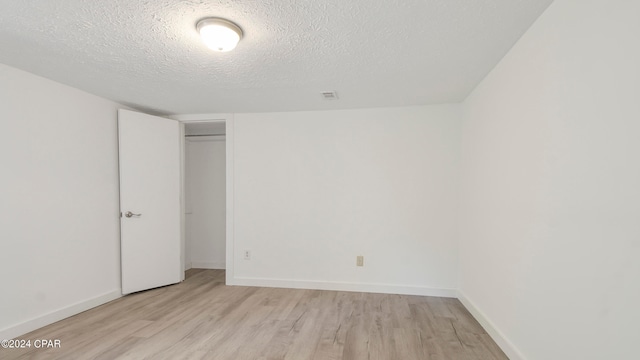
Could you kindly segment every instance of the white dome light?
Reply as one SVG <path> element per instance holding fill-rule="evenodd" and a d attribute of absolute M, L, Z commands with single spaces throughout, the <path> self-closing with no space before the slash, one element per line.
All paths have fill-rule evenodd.
<path fill-rule="evenodd" d="M 206 18 L 198 22 L 196 27 L 204 43 L 210 48 L 215 51 L 226 52 L 234 49 L 242 37 L 243 33 L 239 26 L 227 20 L 219 18 Z"/>

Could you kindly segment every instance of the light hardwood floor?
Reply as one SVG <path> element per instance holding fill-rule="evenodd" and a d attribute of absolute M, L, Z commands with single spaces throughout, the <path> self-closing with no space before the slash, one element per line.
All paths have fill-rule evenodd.
<path fill-rule="evenodd" d="M 254 359 L 346 359 L 378 359 L 401 360 L 422 359 L 443 360 L 508 359 L 458 300 L 445 298 L 331 291 L 225 286 L 223 270 L 190 270 L 184 283 L 130 295 L 19 337 L 23 339 L 60 339 L 60 349 L 0 349 L 0 359 L 227 359 L 231 360 Z"/>

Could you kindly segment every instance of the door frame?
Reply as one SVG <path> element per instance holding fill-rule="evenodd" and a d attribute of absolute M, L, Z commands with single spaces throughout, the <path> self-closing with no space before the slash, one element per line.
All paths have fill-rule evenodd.
<path fill-rule="evenodd" d="M 226 189 L 225 193 L 226 197 L 226 227 L 225 248 L 226 285 L 234 285 L 234 261 L 235 257 L 234 244 L 234 154 L 234 121 L 233 114 L 226 113 L 210 114 L 176 115 L 168 117 L 181 123 L 182 138 L 181 145 L 181 215 L 182 231 L 181 241 L 182 251 L 182 263 L 183 269 L 185 264 L 186 224 L 185 212 L 186 208 L 185 203 L 186 196 L 185 189 L 185 150 L 184 125 L 191 123 L 225 123 L 225 175 Z"/>

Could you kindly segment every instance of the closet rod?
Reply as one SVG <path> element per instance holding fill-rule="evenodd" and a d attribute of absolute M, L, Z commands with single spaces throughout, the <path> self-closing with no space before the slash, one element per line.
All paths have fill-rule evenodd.
<path fill-rule="evenodd" d="M 199 134 L 197 135 L 185 135 L 185 137 L 195 137 L 212 136 L 224 136 L 227 134 Z"/>

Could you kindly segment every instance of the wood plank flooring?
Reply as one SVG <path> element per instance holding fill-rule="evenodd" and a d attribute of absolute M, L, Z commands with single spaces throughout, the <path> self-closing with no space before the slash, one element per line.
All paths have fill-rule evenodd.
<path fill-rule="evenodd" d="M 43 349 L 0 349 L 0 359 L 188 359 L 261 360 L 282 359 L 301 360 L 310 359 L 343 360 L 376 359 L 403 360 L 419 359 L 442 360 L 508 359 L 458 300 L 445 298 L 331 291 L 224 286 L 224 270 L 193 270 L 189 271 L 183 283 L 130 295 L 19 337 L 25 339 L 56 339 L 61 340 L 61 348 Z"/>

